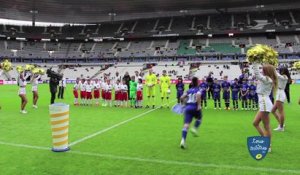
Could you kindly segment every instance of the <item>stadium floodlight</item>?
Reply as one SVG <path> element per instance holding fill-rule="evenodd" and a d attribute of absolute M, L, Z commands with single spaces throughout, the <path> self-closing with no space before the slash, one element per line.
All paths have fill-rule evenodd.
<path fill-rule="evenodd" d="M 41 41 L 45 41 L 43 42 L 47 41 L 51 41 L 51 39 L 42 38 Z"/>
<path fill-rule="evenodd" d="M 188 13 L 188 10 L 181 10 L 178 12 L 183 13 Z"/>
<path fill-rule="evenodd" d="M 234 35 L 234 33 L 228 33 L 228 34 L 229 37 L 233 37 Z"/>
<path fill-rule="evenodd" d="M 109 16 L 116 16 L 116 13 L 108 13 Z"/>
<path fill-rule="evenodd" d="M 15 39 L 21 41 L 26 41 L 26 38 L 22 38 L 18 37 Z"/>

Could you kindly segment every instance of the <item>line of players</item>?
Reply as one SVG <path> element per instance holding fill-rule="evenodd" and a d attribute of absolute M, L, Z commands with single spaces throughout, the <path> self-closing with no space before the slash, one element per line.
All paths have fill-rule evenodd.
<path fill-rule="evenodd" d="M 239 83 L 238 79 L 236 78 L 233 83 L 230 83 L 227 76 L 224 75 L 222 83 L 215 78 L 212 86 L 209 86 L 204 77 L 199 86 L 201 90 L 201 103 L 202 107 L 207 108 L 207 95 L 210 91 L 211 87 L 213 92 L 212 96 L 214 101 L 214 109 L 221 108 L 221 94 L 224 101 L 225 107 L 226 110 L 230 110 L 230 101 L 232 101 L 233 110 L 239 110 L 239 99 L 242 103 L 241 110 L 257 110 L 258 106 L 258 96 L 256 92 L 256 83 L 254 80 L 248 81 L 247 79 L 243 79 L 243 83 Z M 181 78 L 179 78 L 176 86 L 177 92 L 177 96 L 178 102 L 184 90 L 184 86 Z"/>
<path fill-rule="evenodd" d="M 98 107 L 102 103 L 102 106 L 129 107 L 129 99 L 131 107 L 141 108 L 143 99 L 143 87 L 142 80 L 139 79 L 136 84 L 134 75 L 131 79 L 132 86 L 129 88 L 125 81 L 116 80 L 116 82 L 112 84 L 110 78 L 109 80 L 106 76 L 103 81 L 96 79 L 93 81 L 89 79 L 81 79 L 77 78 L 76 82 L 74 85 L 73 89 L 74 101 L 74 105 L 89 106 L 94 104 Z"/>

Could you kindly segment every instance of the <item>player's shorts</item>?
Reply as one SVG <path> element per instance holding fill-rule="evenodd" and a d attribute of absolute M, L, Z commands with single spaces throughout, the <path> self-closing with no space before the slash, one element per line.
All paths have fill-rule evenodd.
<path fill-rule="evenodd" d="M 248 97 L 249 100 L 254 100 L 255 98 L 255 94 L 251 94 L 251 92 Z"/>
<path fill-rule="evenodd" d="M 241 99 L 244 100 L 248 100 L 249 98 L 249 96 L 247 95 L 243 96 L 241 96 Z"/>
<path fill-rule="evenodd" d="M 86 92 L 86 99 L 92 99 L 92 92 Z"/>
<path fill-rule="evenodd" d="M 161 93 L 161 97 L 164 98 L 170 97 L 169 96 L 169 90 L 167 89 L 162 89 Z"/>
<path fill-rule="evenodd" d="M 26 95 L 26 91 L 25 87 L 20 87 L 18 93 L 20 95 Z"/>
<path fill-rule="evenodd" d="M 190 124 L 192 122 L 193 118 L 200 119 L 202 118 L 202 114 L 201 110 L 197 110 L 197 105 L 195 104 L 191 105 L 187 104 L 184 111 L 184 123 L 186 124 Z"/>
<path fill-rule="evenodd" d="M 143 96 L 142 91 L 137 91 L 137 100 L 139 101 L 143 100 Z"/>
<path fill-rule="evenodd" d="M 230 99 L 230 92 L 223 92 L 223 99 Z"/>
<path fill-rule="evenodd" d="M 181 98 L 182 94 L 183 96 L 183 91 L 177 91 L 177 98 Z"/>
<path fill-rule="evenodd" d="M 73 90 L 73 94 L 75 98 L 78 98 L 78 91 L 77 90 Z"/>
<path fill-rule="evenodd" d="M 232 93 L 232 100 L 238 100 L 238 94 Z"/>
<path fill-rule="evenodd" d="M 122 93 L 119 91 L 115 91 L 115 100 L 117 100 L 117 101 L 122 99 Z"/>
<path fill-rule="evenodd" d="M 202 90 L 201 96 L 201 100 L 206 100 L 207 99 L 207 95 L 206 90 L 204 93 Z"/>
<path fill-rule="evenodd" d="M 280 102 L 284 103 L 286 99 L 286 95 L 284 90 L 282 89 L 278 89 L 276 96 L 276 101 L 280 101 Z"/>
<path fill-rule="evenodd" d="M 269 96 L 262 95 L 258 95 L 259 103 L 259 111 L 266 112 L 271 112 L 271 111 L 273 107 L 273 105 L 271 101 Z"/>
<path fill-rule="evenodd" d="M 130 99 L 135 99 L 137 95 L 137 91 L 130 91 L 130 95 L 129 93 L 130 97 Z"/>
<path fill-rule="evenodd" d="M 220 93 L 214 93 L 213 95 L 213 99 L 216 100 L 220 100 Z"/>
<path fill-rule="evenodd" d="M 147 90 L 147 96 L 155 96 L 155 86 L 151 87 L 148 87 Z"/>
<path fill-rule="evenodd" d="M 126 92 L 122 92 L 121 99 L 123 101 L 128 101 L 128 93 Z"/>
<path fill-rule="evenodd" d="M 109 91 L 105 93 L 105 99 L 107 100 L 111 100 L 112 97 L 112 93 Z"/>
<path fill-rule="evenodd" d="M 101 94 L 102 99 L 105 99 L 105 90 L 103 90 L 102 89 Z"/>
<path fill-rule="evenodd" d="M 98 90 L 94 90 L 93 94 L 95 99 L 99 99 L 100 97 L 100 91 Z"/>
<path fill-rule="evenodd" d="M 85 99 L 86 97 L 86 91 L 80 91 L 80 97 L 81 99 Z"/>
<path fill-rule="evenodd" d="M 36 86 L 32 86 L 32 92 L 37 92 L 38 91 L 38 87 Z"/>

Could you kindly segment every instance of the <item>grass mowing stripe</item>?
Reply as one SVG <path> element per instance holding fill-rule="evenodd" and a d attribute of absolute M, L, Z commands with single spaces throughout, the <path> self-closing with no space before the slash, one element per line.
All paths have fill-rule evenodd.
<path fill-rule="evenodd" d="M 138 115 L 121 122 L 118 123 L 112 126 L 101 130 L 89 135 L 78 140 L 70 143 L 69 146 L 73 146 L 85 141 L 89 139 L 104 133 L 118 127 L 127 123 L 143 116 L 156 110 L 160 108 L 161 107 L 157 107 L 155 108 Z M 172 101 L 171 103 L 175 102 L 176 101 Z"/>
<path fill-rule="evenodd" d="M 269 168 L 265 167 L 264 168 L 247 166 L 228 165 L 216 164 L 211 164 L 192 162 L 186 162 L 167 160 L 154 159 L 150 159 L 134 157 L 119 156 L 107 154 L 103 154 L 88 152 L 74 151 L 72 150 L 65 153 L 70 154 L 74 154 L 87 156 L 105 158 L 113 159 L 118 160 L 123 160 L 132 161 L 143 162 L 152 163 L 167 164 L 172 165 L 189 166 L 207 168 L 231 169 L 236 170 L 245 170 L 263 172 L 281 173 L 294 174 L 300 174 L 300 170 L 284 169 Z M 40 150 L 45 150 L 50 151 L 50 148 L 46 147 L 36 146 L 21 144 L 9 143 L 0 141 L 0 145 L 3 145 L 17 147 L 33 149 Z"/>

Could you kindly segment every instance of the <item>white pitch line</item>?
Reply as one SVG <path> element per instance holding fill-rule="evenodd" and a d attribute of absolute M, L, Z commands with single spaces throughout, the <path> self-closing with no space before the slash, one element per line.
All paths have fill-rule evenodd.
<path fill-rule="evenodd" d="M 70 143 L 69 146 L 73 146 L 82 142 L 89 139 L 104 133 L 113 129 L 120 126 L 125 124 L 131 121 L 141 117 L 156 110 L 160 108 L 161 107 L 157 107 L 155 108 L 143 113 L 136 116 L 128 119 L 119 123 L 116 124 L 112 126 L 101 130 L 87 136 L 75 141 Z M 175 101 L 171 102 L 172 103 Z"/>
<path fill-rule="evenodd" d="M 151 159 L 135 157 L 120 156 L 108 154 L 104 154 L 88 152 L 75 151 L 71 150 L 65 153 L 68 154 L 74 154 L 86 156 L 97 157 L 111 159 L 118 160 L 133 161 L 140 162 L 153 163 L 169 165 L 189 166 L 193 167 L 212 168 L 226 169 L 237 170 L 251 171 L 264 172 L 269 172 L 281 174 L 300 174 L 300 170 L 290 169 L 280 169 L 264 167 L 262 168 L 258 167 L 244 166 L 232 165 L 205 163 L 190 162 L 180 161 L 171 160 Z M 26 148 L 40 150 L 45 150 L 50 151 L 50 148 L 46 147 L 36 146 L 21 144 L 9 143 L 0 141 L 0 145 L 4 145 L 8 146 Z M 57 154 L 63 154 L 61 153 L 54 153 Z"/>

